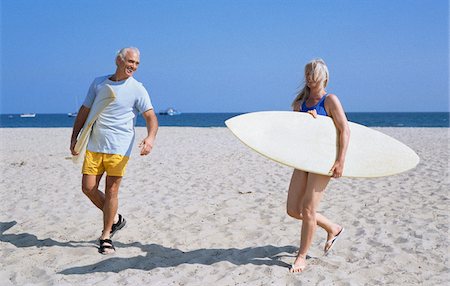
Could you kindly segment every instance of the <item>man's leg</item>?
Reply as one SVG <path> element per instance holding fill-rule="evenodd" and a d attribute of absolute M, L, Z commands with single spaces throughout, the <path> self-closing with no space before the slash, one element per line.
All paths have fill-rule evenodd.
<path fill-rule="evenodd" d="M 104 201 L 103 208 L 103 218 L 104 226 L 102 234 L 101 239 L 110 239 L 110 234 L 118 208 L 118 194 L 121 181 L 123 177 L 110 176 L 106 176 L 106 185 Z"/>
<path fill-rule="evenodd" d="M 110 254 L 115 252 L 115 249 L 111 240 L 111 233 L 118 208 L 118 194 L 120 185 L 129 157 L 120 155 L 110 154 L 106 154 L 103 156 L 105 169 L 107 173 L 105 191 L 105 198 L 103 208 L 103 219 L 104 225 L 102 235 L 100 239 L 100 245 L 99 252 L 103 254 Z M 122 228 L 125 222 L 123 219 L 123 223 Z"/>
<path fill-rule="evenodd" d="M 102 175 L 89 175 L 83 174 L 82 183 L 82 190 L 85 195 L 101 210 L 103 211 L 105 196 L 102 192 L 98 190 L 100 179 L 101 181 Z"/>
<path fill-rule="evenodd" d="M 86 150 L 85 156 L 82 169 L 83 176 L 82 181 L 82 190 L 85 195 L 101 210 L 103 210 L 104 198 L 104 194 L 98 190 L 99 183 L 105 170 L 103 166 L 102 158 L 102 154 Z"/>

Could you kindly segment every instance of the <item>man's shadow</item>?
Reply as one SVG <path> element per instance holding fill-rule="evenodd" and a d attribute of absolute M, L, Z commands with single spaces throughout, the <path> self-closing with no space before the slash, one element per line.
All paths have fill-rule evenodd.
<path fill-rule="evenodd" d="M 286 246 L 280 247 L 271 245 L 238 249 L 234 248 L 226 249 L 201 249 L 185 252 L 178 249 L 170 248 L 156 244 L 150 244 L 144 245 L 138 242 L 126 244 L 116 242 L 115 244 L 120 248 L 135 247 L 139 248 L 147 254 L 129 258 L 112 257 L 91 265 L 69 268 L 58 273 L 63 274 L 83 274 L 97 272 L 113 272 L 117 273 L 127 269 L 150 270 L 157 268 L 164 268 L 175 267 L 182 264 L 194 264 L 211 265 L 218 262 L 227 261 L 236 265 L 243 265 L 247 264 L 289 267 L 289 264 L 279 260 L 282 256 L 290 255 L 298 249 L 292 246 Z"/>
<path fill-rule="evenodd" d="M 127 269 L 150 270 L 157 268 L 164 268 L 175 267 L 182 264 L 194 264 L 211 265 L 219 262 L 226 261 L 236 265 L 243 265 L 248 264 L 287 267 L 290 265 L 280 260 L 281 257 L 286 256 L 295 257 L 293 253 L 297 251 L 297 248 L 293 246 L 276 246 L 270 245 L 254 247 L 249 247 L 241 249 L 234 248 L 224 249 L 201 249 L 184 252 L 178 249 L 166 247 L 162 245 L 154 244 L 143 244 L 139 242 L 135 242 L 126 244 L 115 241 L 115 245 L 120 249 L 132 247 L 139 248 L 147 254 L 129 258 L 122 258 L 113 256 L 94 264 L 83 266 L 69 268 L 57 273 L 66 275 L 91 273 L 100 272 L 113 272 L 117 273 Z M 91 241 L 75 242 L 77 241 L 61 242 L 50 239 L 39 240 L 35 235 L 26 233 L 18 234 L 2 234 L 13 226 L 18 223 L 14 221 L 12 222 L 0 222 L 0 241 L 11 243 L 17 247 L 50 247 L 54 246 L 69 247 L 87 247 L 86 243 L 93 244 L 97 243 L 95 240 Z"/>

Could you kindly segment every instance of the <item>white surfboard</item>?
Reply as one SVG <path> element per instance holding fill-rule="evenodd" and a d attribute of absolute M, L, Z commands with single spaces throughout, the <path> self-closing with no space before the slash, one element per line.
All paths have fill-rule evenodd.
<path fill-rule="evenodd" d="M 337 130 L 332 119 L 326 116 L 320 116 L 313 118 L 309 113 L 282 111 L 268 111 L 243 114 L 229 119 L 224 124 L 247 146 L 270 159 L 291 167 L 309 172 L 325 175 L 330 175 L 330 171 L 336 159 L 338 150 L 338 143 Z M 419 162 L 419 157 L 412 149 L 395 139 L 380 132 L 356 123 L 348 122 L 351 133 L 343 173 L 344 177 L 379 177 L 397 174 L 414 168 Z"/>
<path fill-rule="evenodd" d="M 76 144 L 74 148 L 75 152 L 80 154 L 71 157 L 74 163 L 77 163 L 81 160 L 79 159 L 84 157 L 85 150 L 94 124 L 98 117 L 109 104 L 115 100 L 115 94 L 111 86 L 106 83 L 99 91 L 96 96 L 87 118 L 81 132 L 80 133 Z"/>

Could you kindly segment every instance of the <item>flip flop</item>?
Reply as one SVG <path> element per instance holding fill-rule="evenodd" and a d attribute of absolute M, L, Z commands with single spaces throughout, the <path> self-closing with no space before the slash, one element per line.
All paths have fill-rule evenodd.
<path fill-rule="evenodd" d="M 327 241 L 326 244 L 327 246 L 330 242 L 331 243 L 330 247 L 326 250 L 324 252 L 324 256 L 328 255 L 328 254 L 331 250 L 335 244 L 340 235 L 344 232 L 344 228 L 342 228 L 338 234 L 333 238 L 332 239 Z"/>
<path fill-rule="evenodd" d="M 305 270 L 306 265 L 299 266 L 295 266 L 293 263 L 290 268 L 290 273 L 298 273 L 303 272 L 304 268 Z"/>
<path fill-rule="evenodd" d="M 121 229 L 126 225 L 126 221 L 121 214 L 118 214 L 119 218 L 117 223 L 113 224 L 112 229 L 110 233 L 110 238 L 112 238 L 117 231 Z"/>
<path fill-rule="evenodd" d="M 109 239 L 103 239 L 105 240 L 100 240 L 99 253 L 103 254 L 104 255 L 111 254 L 115 253 L 115 247 L 113 245 L 111 240 Z M 105 250 L 110 249 L 114 250 L 114 251 L 109 253 Z"/>

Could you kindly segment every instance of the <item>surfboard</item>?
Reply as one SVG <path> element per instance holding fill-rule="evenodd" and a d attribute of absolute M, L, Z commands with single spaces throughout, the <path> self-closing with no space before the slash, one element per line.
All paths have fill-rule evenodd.
<path fill-rule="evenodd" d="M 81 160 L 79 159 L 84 157 L 85 150 L 94 124 L 99 116 L 108 105 L 115 100 L 116 96 L 111 86 L 106 83 L 98 92 L 96 96 L 89 112 L 88 116 L 78 137 L 77 142 L 74 148 L 75 152 L 80 153 L 77 155 L 72 157 L 72 162 L 77 163 Z"/>
<path fill-rule="evenodd" d="M 224 122 L 234 135 L 250 148 L 270 159 L 285 165 L 308 172 L 331 176 L 330 171 L 336 159 L 338 151 L 338 132 L 331 117 L 319 116 L 315 118 L 307 113 L 287 111 L 265 111 L 243 114 L 229 119 Z M 414 168 L 419 162 L 419 157 L 413 150 L 401 142 L 381 132 L 353 122 L 349 122 L 350 136 L 343 173 L 343 177 L 357 177 L 368 178 L 388 176 L 404 172 Z"/>

